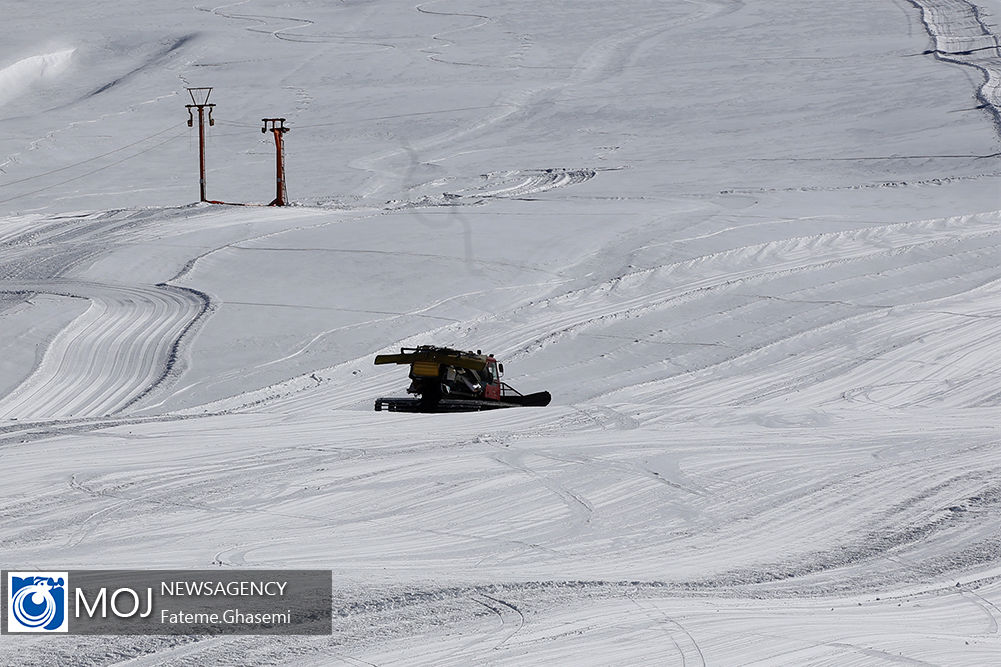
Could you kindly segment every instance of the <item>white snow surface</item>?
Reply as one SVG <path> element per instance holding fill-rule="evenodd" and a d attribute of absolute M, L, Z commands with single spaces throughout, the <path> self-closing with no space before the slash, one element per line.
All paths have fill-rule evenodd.
<path fill-rule="evenodd" d="M 3 569 L 214 568 L 319 568 L 333 571 L 333 634 L 328 637 L 0 637 L 0 664 L 369 664 L 985 665 L 1001 663 L 1001 5 L 997 0 L 689 1 L 559 2 L 246 0 L 219 5 L 58 2 L 5 6 L 8 30 L 0 49 L 0 420 Z M 373 412 L 375 397 L 404 394 L 405 369 L 372 366 L 373 355 L 420 343 L 494 352 L 518 390 L 553 392 L 551 406 L 446 416 Z M 285 116 L 289 208 L 192 203 L 197 197 L 197 132 L 186 125 L 190 86 L 213 86 L 207 181 L 209 199 L 266 205 L 274 196 L 274 148 L 259 119 Z"/>

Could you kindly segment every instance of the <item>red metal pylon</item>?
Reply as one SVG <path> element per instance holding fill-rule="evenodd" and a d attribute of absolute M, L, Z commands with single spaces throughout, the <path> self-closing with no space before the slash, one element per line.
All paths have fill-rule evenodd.
<path fill-rule="evenodd" d="M 193 104 L 185 105 L 189 112 L 188 127 L 193 126 L 193 116 L 192 109 L 197 107 L 198 113 L 199 137 L 199 167 L 200 201 L 204 202 L 208 201 L 206 195 L 205 139 L 204 110 L 208 108 L 209 126 L 215 125 L 211 114 L 215 104 L 209 104 L 208 99 L 212 90 L 211 86 L 203 88 L 187 88 Z"/>
<path fill-rule="evenodd" d="M 287 132 L 291 129 L 284 126 L 285 118 L 264 118 L 263 121 L 262 133 L 266 133 L 270 129 L 273 133 L 275 139 L 276 149 L 276 198 L 269 204 L 272 206 L 285 206 L 287 202 L 287 196 L 284 173 L 284 161 L 283 134 Z"/>

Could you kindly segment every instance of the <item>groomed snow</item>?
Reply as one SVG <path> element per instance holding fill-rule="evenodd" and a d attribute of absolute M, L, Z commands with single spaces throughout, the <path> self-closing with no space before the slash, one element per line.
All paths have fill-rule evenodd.
<path fill-rule="evenodd" d="M 10 31 L 0 55 L 0 447 L 4 470 L 1 540 L 4 569 L 212 568 L 319 568 L 333 571 L 334 619 L 331 637 L 0 637 L 0 664 L 79 664 L 994 664 L 1001 653 L 1001 139 L 1001 5 L 995 0 L 913 0 L 749 3 L 733 0 L 602 2 L 343 2 L 246 0 L 220 5 L 56 2 L 7 8 Z M 372 365 L 374 354 L 426 342 L 494 352 L 506 364 L 506 380 L 522 391 L 551 390 L 551 407 L 449 415 L 376 414 L 374 398 L 404 393 L 405 371 Z M 197 196 L 197 134 L 186 126 L 187 86 L 215 85 L 208 149 L 208 197 L 260 205 L 273 197 L 274 148 L 259 119 L 285 116 L 289 208 L 191 203 Z"/>

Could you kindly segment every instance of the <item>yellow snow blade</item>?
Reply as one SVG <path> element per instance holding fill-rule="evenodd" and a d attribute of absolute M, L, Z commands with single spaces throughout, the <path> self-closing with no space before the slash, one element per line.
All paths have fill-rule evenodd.
<path fill-rule="evenodd" d="M 377 355 L 374 361 L 375 365 L 388 364 L 412 364 L 424 362 L 480 371 L 486 368 L 487 359 L 486 355 L 478 355 L 473 353 L 436 349 L 415 349 L 410 351 L 404 350 L 397 354 L 389 354 Z"/>

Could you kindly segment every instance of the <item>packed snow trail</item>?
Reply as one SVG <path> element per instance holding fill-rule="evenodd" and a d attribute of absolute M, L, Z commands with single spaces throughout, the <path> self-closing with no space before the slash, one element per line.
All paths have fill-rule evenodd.
<path fill-rule="evenodd" d="M 207 309 L 206 299 L 193 291 L 167 287 L 145 287 L 53 280 L 36 282 L 1 281 L 0 292 L 45 293 L 88 299 L 90 307 L 61 331 L 48 346 L 40 363 L 30 377 L 0 401 L 0 418 L 30 419 L 35 418 L 104 416 L 116 412 L 160 381 L 173 362 L 175 340 Z"/>
<path fill-rule="evenodd" d="M 209 309 L 209 296 L 195 288 L 167 284 L 185 273 L 201 258 L 230 243 L 296 226 L 298 220 L 312 218 L 316 213 L 297 210 L 264 212 L 252 219 L 225 207 L 185 207 L 115 210 L 55 216 L 29 215 L 0 219 L 0 291 L 21 307 L 31 307 L 31 294 L 45 294 L 87 301 L 86 310 L 58 332 L 34 331 L 35 343 L 10 352 L 38 357 L 31 374 L 5 396 L 0 396 L 0 418 L 19 420 L 76 417 L 97 417 L 117 413 L 158 389 L 163 381 L 180 372 L 183 359 L 181 346 L 191 338 L 185 336 Z"/>

